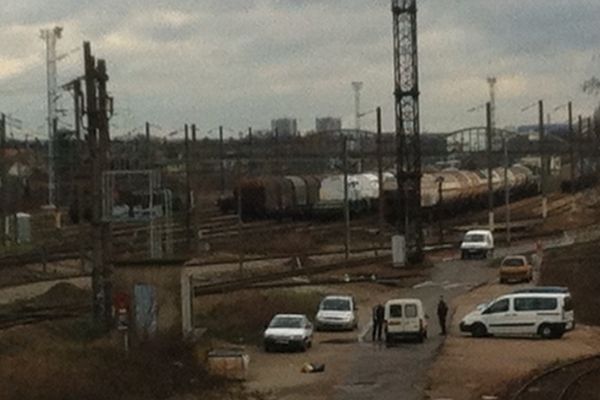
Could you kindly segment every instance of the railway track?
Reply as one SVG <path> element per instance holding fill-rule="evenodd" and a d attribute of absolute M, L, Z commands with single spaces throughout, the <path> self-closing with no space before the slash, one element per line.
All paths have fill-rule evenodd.
<path fill-rule="evenodd" d="M 600 355 L 595 355 L 555 367 L 541 373 L 530 380 L 520 387 L 510 400 L 537 400 L 541 399 L 550 400 L 589 400 L 600 399 L 600 393 L 596 385 L 600 376 Z"/>

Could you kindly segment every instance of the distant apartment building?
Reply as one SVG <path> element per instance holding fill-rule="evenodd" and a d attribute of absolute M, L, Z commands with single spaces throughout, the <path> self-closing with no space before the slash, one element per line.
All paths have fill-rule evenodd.
<path fill-rule="evenodd" d="M 280 137 L 290 137 L 298 135 L 297 124 L 297 120 L 292 118 L 282 118 L 278 119 L 271 120 L 271 128 L 273 132 L 277 131 Z"/>
<path fill-rule="evenodd" d="M 329 117 L 324 117 L 320 118 L 316 118 L 316 132 L 338 131 L 342 129 L 342 122 L 341 118 Z"/>

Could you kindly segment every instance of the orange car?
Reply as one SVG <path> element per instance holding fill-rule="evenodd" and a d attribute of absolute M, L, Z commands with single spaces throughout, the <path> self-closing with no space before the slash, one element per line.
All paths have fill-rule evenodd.
<path fill-rule="evenodd" d="M 500 283 L 517 282 L 525 281 L 529 283 L 532 279 L 532 267 L 525 256 L 520 255 L 506 256 L 501 262 L 499 274 L 500 274 Z"/>

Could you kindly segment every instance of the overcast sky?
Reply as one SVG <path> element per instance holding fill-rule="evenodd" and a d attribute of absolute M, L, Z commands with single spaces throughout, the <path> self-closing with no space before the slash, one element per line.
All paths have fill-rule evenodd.
<path fill-rule="evenodd" d="M 109 90 L 114 95 L 117 115 L 113 119 L 113 136 L 138 128 L 147 120 L 161 127 L 154 134 L 163 135 L 187 122 L 196 122 L 203 135 L 221 124 L 233 131 L 269 128 L 271 118 L 289 116 L 297 118 L 302 132 L 313 128 L 315 116 L 341 116 L 345 127 L 354 127 L 352 81 L 363 81 L 362 110 L 366 112 L 379 105 L 383 108 L 385 129 L 393 130 L 393 103 L 392 18 L 389 0 L 51 0 L 2 0 L 0 6 L 0 110 L 23 120 L 25 130 L 45 135 L 46 86 L 44 41 L 39 38 L 39 29 L 63 26 L 63 36 L 58 43 L 58 54 L 69 54 L 58 63 L 60 85 L 82 74 L 81 42 L 89 39 L 96 57 L 106 59 L 110 77 Z M 572 99 L 575 113 L 589 114 L 597 100 L 581 93 L 581 82 L 593 75 L 600 75 L 600 0 L 418 0 L 421 102 L 421 124 L 424 131 L 447 132 L 467 126 L 484 125 L 484 110 L 468 113 L 468 109 L 488 101 L 487 75 L 497 75 L 497 116 L 500 127 L 536 122 L 535 108 L 522 113 L 519 109 L 544 98 L 548 112 Z M 363 128 L 374 128 L 374 114 L 363 117 Z M 552 113 L 552 121 L 566 120 L 565 108 Z M 64 93 L 64 107 L 70 106 L 70 97 Z"/>

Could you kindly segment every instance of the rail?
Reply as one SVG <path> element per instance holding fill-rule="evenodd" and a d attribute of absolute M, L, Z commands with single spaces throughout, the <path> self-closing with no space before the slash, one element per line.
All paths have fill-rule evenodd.
<path fill-rule="evenodd" d="M 590 374 L 600 371 L 600 353 L 580 359 L 564 363 L 544 371 L 532 378 L 520 387 L 510 398 L 510 400 L 537 400 L 547 398 L 555 398 L 559 400 L 563 400 L 572 399 L 573 391 L 576 385 L 583 379 Z"/>

